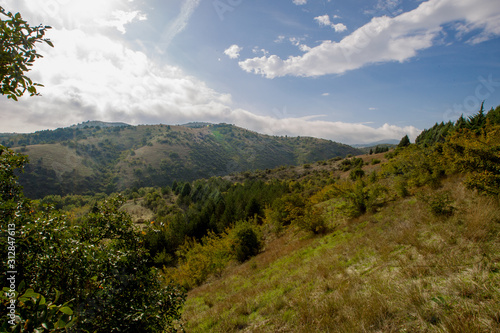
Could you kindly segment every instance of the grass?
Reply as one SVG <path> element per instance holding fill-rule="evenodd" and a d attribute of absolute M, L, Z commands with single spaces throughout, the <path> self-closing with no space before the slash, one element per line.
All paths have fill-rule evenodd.
<path fill-rule="evenodd" d="M 289 230 L 281 237 L 269 241 L 264 251 L 246 263 L 228 268 L 221 277 L 190 291 L 183 315 L 187 332 L 481 332 L 500 331 L 500 209 L 498 201 L 478 196 L 467 190 L 454 178 L 443 182 L 442 192 L 448 194 L 446 203 L 455 207 L 451 214 L 433 214 L 428 198 L 436 194 L 434 190 L 423 188 L 414 196 L 399 199 L 375 213 L 348 220 L 330 221 L 336 228 L 329 234 L 315 237 Z"/>
<path fill-rule="evenodd" d="M 56 172 L 57 177 L 61 177 L 64 173 L 76 170 L 78 174 L 85 177 L 92 175 L 93 171 L 88 167 L 83 164 L 83 158 L 77 155 L 74 150 L 60 144 L 42 144 L 29 146 L 24 154 L 29 155 L 30 163 L 35 166 L 40 159 L 43 166 Z"/>
<path fill-rule="evenodd" d="M 154 212 L 144 206 L 140 205 L 140 202 L 135 202 L 132 200 L 124 204 L 120 209 L 122 211 L 126 211 L 131 217 L 133 222 L 136 223 L 143 224 L 153 220 Z"/>

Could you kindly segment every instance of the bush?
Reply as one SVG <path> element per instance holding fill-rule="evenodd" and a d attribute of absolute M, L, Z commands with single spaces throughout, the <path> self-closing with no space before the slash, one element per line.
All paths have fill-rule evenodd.
<path fill-rule="evenodd" d="M 338 197 L 342 202 L 339 207 L 340 210 L 349 217 L 357 217 L 369 211 L 375 211 L 385 203 L 385 195 L 387 192 L 387 188 L 376 183 L 367 185 L 363 180 L 357 180 L 356 182 L 348 181 L 339 182 L 333 185 L 331 192 L 333 196 Z"/>
<path fill-rule="evenodd" d="M 226 233 L 217 236 L 214 232 L 210 232 L 199 242 L 193 239 L 189 239 L 181 246 L 177 252 L 179 259 L 178 267 L 174 268 L 168 268 L 166 272 L 169 278 L 184 287 L 190 289 L 203 283 L 211 274 L 219 276 L 228 263 L 234 258 L 234 240 Z"/>
<path fill-rule="evenodd" d="M 323 209 L 319 207 L 313 207 L 309 206 L 306 210 L 306 213 L 304 217 L 296 221 L 296 225 L 301 229 L 305 231 L 314 233 L 315 234 L 321 234 L 327 232 L 327 226 L 326 221 L 323 214 L 324 214 Z"/>
<path fill-rule="evenodd" d="M 361 179 L 365 174 L 361 167 L 356 167 L 356 168 L 351 170 L 349 177 L 350 179 L 354 181 L 358 179 Z"/>
<path fill-rule="evenodd" d="M 435 216 L 451 216 L 455 209 L 452 205 L 453 201 L 449 198 L 449 193 L 445 192 L 435 194 L 426 200 L 429 206 L 431 213 Z"/>
<path fill-rule="evenodd" d="M 235 254 L 236 258 L 239 262 L 243 262 L 256 255 L 260 252 L 261 247 L 261 243 L 258 235 L 253 226 L 248 222 L 244 222 L 236 227 L 235 234 L 235 241 L 233 247 Z"/>

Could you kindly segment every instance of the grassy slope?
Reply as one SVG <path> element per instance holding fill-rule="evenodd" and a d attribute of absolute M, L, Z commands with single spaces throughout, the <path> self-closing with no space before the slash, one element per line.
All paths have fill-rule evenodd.
<path fill-rule="evenodd" d="M 263 252 L 244 264 L 227 269 L 223 276 L 191 291 L 184 312 L 188 332 L 478 332 L 500 331 L 500 208 L 497 201 L 478 196 L 464 188 L 457 177 L 443 181 L 443 187 L 437 190 L 422 188 L 409 197 L 392 202 L 376 213 L 349 220 L 339 216 L 330 218 L 331 233 L 317 237 L 289 231 L 279 238 L 268 241 Z M 449 190 L 455 211 L 454 215 L 436 217 L 430 213 L 427 198 Z"/>

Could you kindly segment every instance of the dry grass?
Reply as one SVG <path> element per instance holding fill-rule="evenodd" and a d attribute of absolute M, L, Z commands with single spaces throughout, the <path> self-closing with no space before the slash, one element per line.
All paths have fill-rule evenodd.
<path fill-rule="evenodd" d="M 183 314 L 188 332 L 459 332 L 500 332 L 500 208 L 497 201 L 477 196 L 466 190 L 457 179 L 449 179 L 439 191 L 448 192 L 455 212 L 450 216 L 436 216 L 431 213 L 427 199 L 437 192 L 422 188 L 417 195 L 396 201 L 376 213 L 340 223 L 335 231 L 322 237 L 313 237 L 288 231 L 283 237 L 268 242 L 265 251 L 245 264 L 231 267 L 220 278 L 191 291 Z"/>
<path fill-rule="evenodd" d="M 79 175 L 84 176 L 91 176 L 93 172 L 90 168 L 86 167 L 83 163 L 83 158 L 77 155 L 74 150 L 60 144 L 42 144 L 38 145 L 32 145 L 27 147 L 27 151 L 23 153 L 28 155 L 31 164 L 36 165 L 39 160 L 41 160 L 43 166 L 50 170 L 55 170 L 57 177 L 61 178 L 64 173 L 76 170 Z"/>
<path fill-rule="evenodd" d="M 124 204 L 120 209 L 120 211 L 124 211 L 128 213 L 131 217 L 134 223 L 143 224 L 152 221 L 154 216 L 154 212 L 144 206 L 140 205 L 140 201 L 136 203 L 132 200 Z"/>

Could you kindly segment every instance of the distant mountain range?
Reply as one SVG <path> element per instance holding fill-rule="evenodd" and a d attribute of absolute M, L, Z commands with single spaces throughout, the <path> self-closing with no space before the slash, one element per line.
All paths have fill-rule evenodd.
<path fill-rule="evenodd" d="M 215 176 L 222 176 L 241 171 L 260 169 L 269 169 L 284 165 L 298 165 L 350 154 L 356 155 L 362 153 L 358 149 L 328 140 L 306 137 L 282 137 L 265 135 L 227 124 L 192 123 L 182 126 L 160 125 L 145 125 L 133 126 L 123 123 L 109 123 L 97 121 L 91 121 L 65 128 L 41 131 L 29 134 L 0 134 L 1 143 L 29 156 L 30 162 L 24 173 L 20 175 L 20 181 L 24 187 L 26 195 L 33 198 L 39 198 L 51 194 L 63 195 L 68 194 L 93 194 L 101 192 L 109 193 L 131 187 L 158 186 L 170 185 L 175 181 L 188 181 Z"/>
<path fill-rule="evenodd" d="M 363 144 L 353 144 L 352 146 L 356 148 L 370 148 L 378 146 L 383 147 L 388 146 L 392 146 L 396 145 L 401 141 L 393 139 L 389 139 L 387 140 L 383 140 L 369 143 Z"/>

